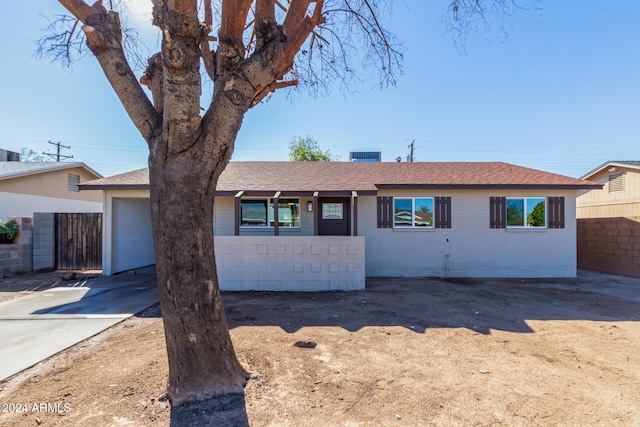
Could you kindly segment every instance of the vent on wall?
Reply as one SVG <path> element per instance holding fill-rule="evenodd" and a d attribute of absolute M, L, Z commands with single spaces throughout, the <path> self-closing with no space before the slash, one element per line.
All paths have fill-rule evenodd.
<path fill-rule="evenodd" d="M 73 192 L 79 192 L 79 190 L 78 186 L 80 181 L 80 177 L 77 175 L 68 174 L 68 191 Z"/>
<path fill-rule="evenodd" d="M 609 176 L 609 192 L 620 192 L 624 190 L 624 176 L 623 172 L 618 174 L 612 175 Z"/>

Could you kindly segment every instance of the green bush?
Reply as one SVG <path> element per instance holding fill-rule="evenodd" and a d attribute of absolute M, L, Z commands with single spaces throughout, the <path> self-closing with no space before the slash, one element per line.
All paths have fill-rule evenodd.
<path fill-rule="evenodd" d="M 0 220 L 0 235 L 5 235 L 6 239 L 10 241 L 17 236 L 18 232 L 18 226 L 15 220 L 12 220 L 5 223 Z"/>

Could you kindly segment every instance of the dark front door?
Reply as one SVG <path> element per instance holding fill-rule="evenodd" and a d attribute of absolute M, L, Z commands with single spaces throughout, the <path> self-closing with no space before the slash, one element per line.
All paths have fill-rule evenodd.
<path fill-rule="evenodd" d="M 350 236 L 350 198 L 319 198 L 318 219 L 319 223 L 318 232 L 319 235 L 339 235 Z"/>

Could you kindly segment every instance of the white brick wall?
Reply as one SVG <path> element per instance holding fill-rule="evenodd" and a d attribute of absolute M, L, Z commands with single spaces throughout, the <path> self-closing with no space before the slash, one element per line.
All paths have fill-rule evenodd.
<path fill-rule="evenodd" d="M 373 277 L 418 277 L 425 276 L 448 277 L 576 277 L 576 244 L 575 191 L 514 191 L 496 190 L 406 191 L 380 191 L 379 196 L 452 196 L 452 229 L 408 230 L 378 229 L 375 211 L 377 197 L 359 197 L 359 233 L 366 237 L 366 275 Z M 565 196 L 565 229 L 523 230 L 490 229 L 489 223 L 489 200 L 491 196 L 518 197 Z"/>
<path fill-rule="evenodd" d="M 365 288 L 365 258 L 363 237 L 328 236 L 302 236 L 298 237 L 278 236 L 215 236 L 216 263 L 221 290 L 302 291 L 356 290 Z"/>

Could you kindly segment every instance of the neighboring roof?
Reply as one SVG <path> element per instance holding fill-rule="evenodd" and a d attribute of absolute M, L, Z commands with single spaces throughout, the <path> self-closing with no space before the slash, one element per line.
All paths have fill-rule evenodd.
<path fill-rule="evenodd" d="M 581 177 L 581 179 L 587 179 L 600 172 L 605 168 L 614 167 L 623 167 L 627 168 L 640 170 L 640 161 L 607 161 L 601 165 Z"/>
<path fill-rule="evenodd" d="M 8 179 L 28 175 L 43 173 L 55 170 L 67 169 L 80 167 L 85 169 L 89 173 L 98 178 L 102 178 L 102 176 L 82 162 L 31 162 L 9 161 L 0 161 L 0 180 Z"/>
<path fill-rule="evenodd" d="M 220 176 L 216 194 L 221 195 L 232 195 L 244 190 L 247 195 L 278 191 L 294 194 L 309 194 L 315 191 L 340 194 L 356 191 L 360 194 L 376 194 L 379 189 L 422 188 L 453 188 L 586 189 L 601 188 L 601 184 L 577 179 L 501 162 L 421 162 L 409 163 L 387 162 L 376 163 L 342 162 L 231 162 Z M 148 169 L 135 171 L 79 185 L 82 190 L 149 189 Z"/>

